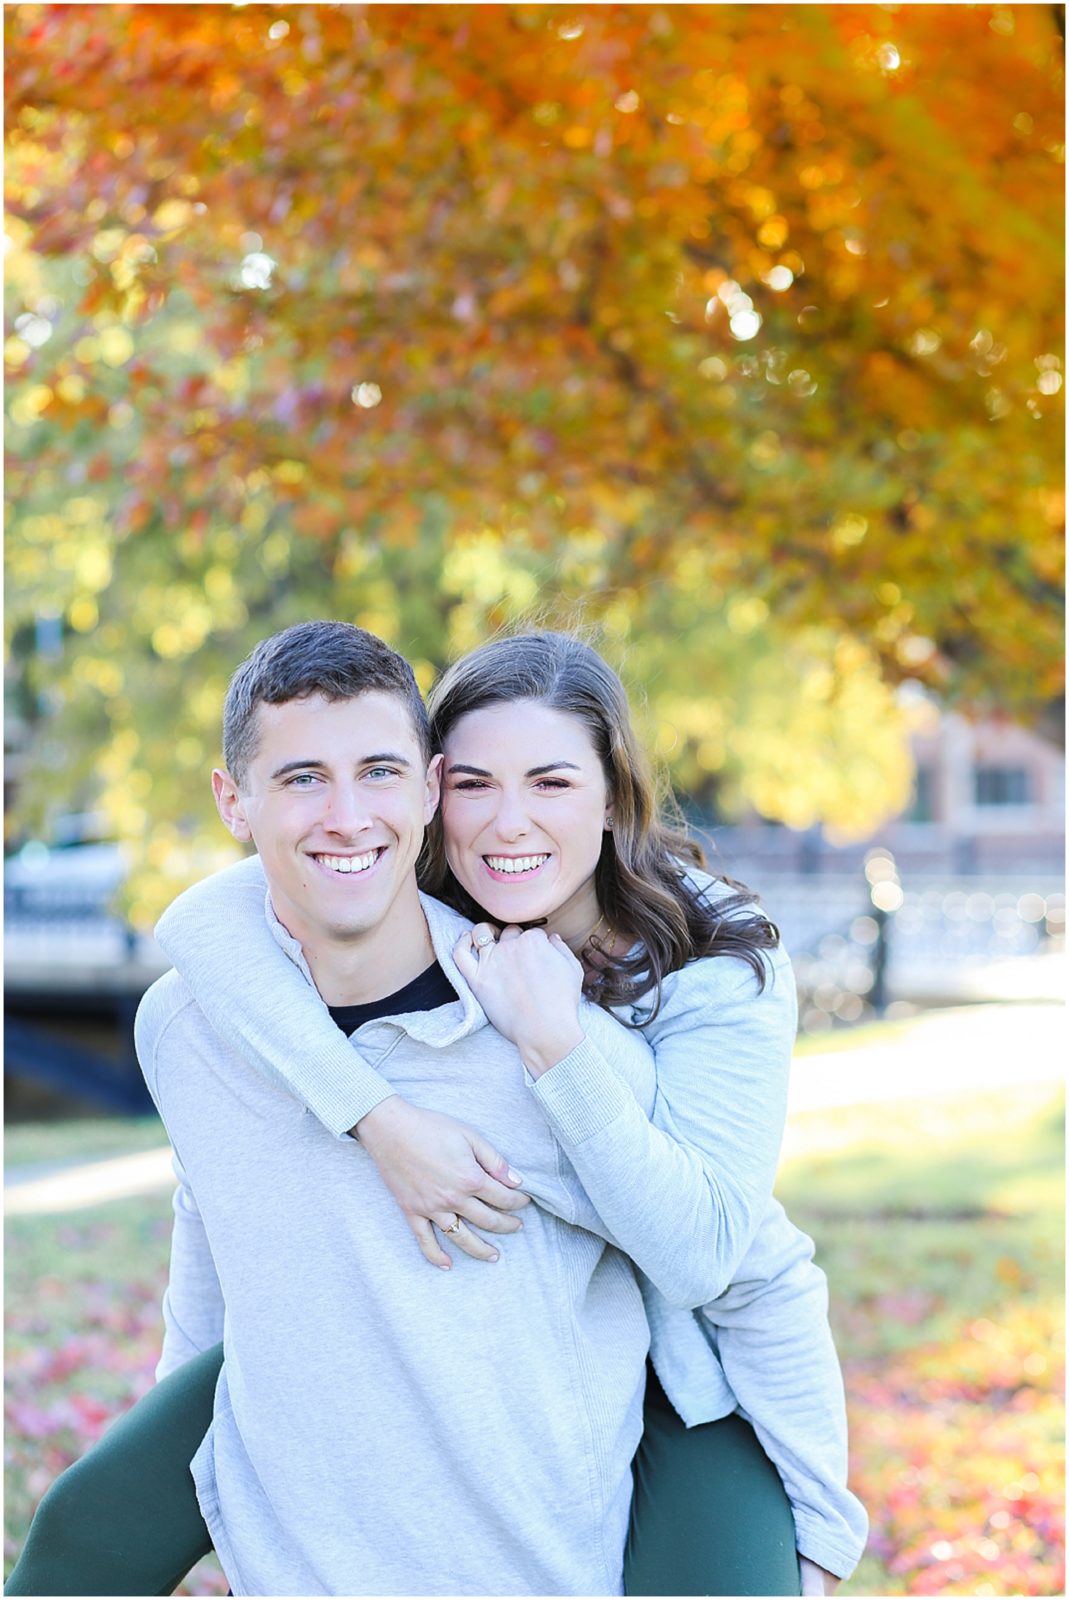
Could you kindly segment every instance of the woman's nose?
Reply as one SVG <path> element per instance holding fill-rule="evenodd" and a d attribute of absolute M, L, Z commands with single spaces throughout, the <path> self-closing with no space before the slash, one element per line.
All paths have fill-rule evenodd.
<path fill-rule="evenodd" d="M 495 819 L 496 828 L 502 838 L 508 840 L 519 838 L 529 831 L 530 821 L 526 806 L 520 796 L 503 796 L 500 799 Z"/>

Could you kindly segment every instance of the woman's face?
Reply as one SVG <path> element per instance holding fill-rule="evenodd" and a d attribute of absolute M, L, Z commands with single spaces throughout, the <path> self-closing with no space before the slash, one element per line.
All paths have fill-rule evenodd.
<path fill-rule="evenodd" d="M 600 916 L 593 880 L 611 804 L 603 768 L 582 719 L 530 699 L 474 710 L 458 720 L 444 742 L 442 815 L 447 859 L 456 879 L 498 924 L 525 923 L 543 920 L 568 942 L 583 943 Z"/>

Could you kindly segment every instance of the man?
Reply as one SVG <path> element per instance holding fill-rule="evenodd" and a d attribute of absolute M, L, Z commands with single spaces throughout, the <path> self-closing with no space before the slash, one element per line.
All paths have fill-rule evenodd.
<path fill-rule="evenodd" d="M 337 1140 L 284 1090 L 253 1072 L 215 1035 L 181 978 L 170 972 L 147 993 L 136 1022 L 139 1059 L 175 1149 L 179 1183 L 161 1375 L 223 1338 L 226 1357 L 211 1428 L 193 1464 L 200 1503 L 234 1592 L 266 1594 L 619 1593 L 633 1451 L 639 1435 L 647 1323 L 630 1263 L 595 1235 L 559 1219 L 578 1214 L 570 1178 L 514 1048 L 489 1026 L 451 958 L 464 921 L 418 893 L 414 873 L 424 828 L 438 801 L 438 773 L 421 700 L 408 665 L 378 639 L 344 623 L 304 623 L 263 642 L 234 674 L 224 716 L 224 769 L 212 774 L 217 806 L 229 830 L 258 849 L 269 889 L 265 911 L 277 941 L 318 991 L 390 1094 L 478 1125 L 510 1152 L 537 1204 L 526 1211 L 523 1241 L 491 1271 L 461 1256 L 450 1273 L 430 1274 L 406 1237 L 405 1223 L 363 1143 Z M 585 1020 L 645 1101 L 653 1100 L 648 1049 L 591 1007 Z M 455 1237 L 460 1217 L 446 1214 L 439 1223 Z"/>

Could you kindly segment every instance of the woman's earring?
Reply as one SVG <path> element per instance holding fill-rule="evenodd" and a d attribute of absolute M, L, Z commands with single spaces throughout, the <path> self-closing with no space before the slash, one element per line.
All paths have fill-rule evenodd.
<path fill-rule="evenodd" d="M 611 831 L 613 827 L 613 822 L 611 814 L 607 814 L 605 818 L 604 827 L 606 831 Z"/>

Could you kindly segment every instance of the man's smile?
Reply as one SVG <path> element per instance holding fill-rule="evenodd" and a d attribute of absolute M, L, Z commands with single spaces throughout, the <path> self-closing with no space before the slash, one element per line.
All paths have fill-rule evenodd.
<path fill-rule="evenodd" d="M 317 852 L 310 853 L 313 860 L 320 866 L 336 875 L 350 875 L 366 873 L 374 866 L 384 853 L 387 847 L 381 846 L 359 855 L 342 855 Z"/>

